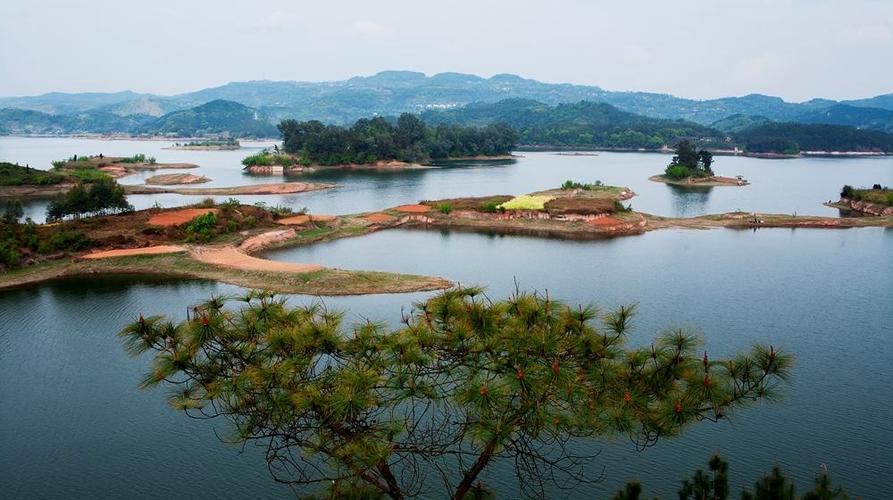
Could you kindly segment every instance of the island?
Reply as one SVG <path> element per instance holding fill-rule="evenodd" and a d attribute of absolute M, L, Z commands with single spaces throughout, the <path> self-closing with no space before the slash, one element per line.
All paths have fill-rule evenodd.
<path fill-rule="evenodd" d="M 211 140 L 194 140 L 184 143 L 178 142 L 171 146 L 164 148 L 170 150 L 185 150 L 208 151 L 225 151 L 242 149 L 239 141 L 234 138 L 227 138 L 229 139 Z"/>
<path fill-rule="evenodd" d="M 293 194 L 335 188 L 336 184 L 324 183 L 290 182 L 283 183 L 256 184 L 237 186 L 204 188 L 192 187 L 177 188 L 173 187 L 159 187 L 144 185 L 129 185 L 123 186 L 127 194 L 158 194 L 163 193 L 187 195 L 222 196 Z"/>
<path fill-rule="evenodd" d="M 826 205 L 831 207 L 840 209 L 845 215 L 884 216 L 888 216 L 893 215 L 893 192 L 886 186 L 879 184 L 875 184 L 870 188 L 855 188 L 847 184 L 842 188 L 839 201 L 835 202 L 829 201 Z"/>
<path fill-rule="evenodd" d="M 716 176 L 711 168 L 714 163 L 713 153 L 704 149 L 698 150 L 692 142 L 685 140 L 679 142 L 675 148 L 675 154 L 670 163 L 666 168 L 664 174 L 651 176 L 648 180 L 679 186 L 690 187 L 701 186 L 705 187 L 728 186 L 744 186 L 750 183 L 741 176 L 731 177 Z"/>
<path fill-rule="evenodd" d="M 276 174 L 290 172 L 302 172 L 319 168 L 423 168 L 436 161 L 453 160 L 505 160 L 515 158 L 510 154 L 517 142 L 517 135 L 513 129 L 503 124 L 488 125 L 483 127 L 470 127 L 441 125 L 432 127 L 413 114 L 404 113 L 393 123 L 382 117 L 359 120 L 349 127 L 325 125 L 318 121 L 299 122 L 295 120 L 284 120 L 278 126 L 283 138 L 282 149 L 278 146 L 247 157 L 242 162 L 247 172 L 258 174 Z"/>
<path fill-rule="evenodd" d="M 182 173 L 176 173 L 174 174 L 162 174 L 149 177 L 144 182 L 148 185 L 173 185 L 194 184 L 205 183 L 212 180 L 205 176 L 197 176 L 192 174 Z"/>
<path fill-rule="evenodd" d="M 81 184 L 55 200 L 48 211 L 48 224 L 21 223 L 23 212 L 20 202 L 8 201 L 0 214 L 0 289 L 64 276 L 84 274 L 156 274 L 220 281 L 250 288 L 261 288 L 278 292 L 323 295 L 398 293 L 446 288 L 454 285 L 444 278 L 381 272 L 332 269 L 318 264 L 269 261 L 256 254 L 273 248 L 309 245 L 391 229 L 445 230 L 583 240 L 633 236 L 666 228 L 755 230 L 761 228 L 820 228 L 893 227 L 893 214 L 870 217 L 826 217 L 736 212 L 685 218 L 662 217 L 634 211 L 628 202 L 636 194 L 624 187 L 567 181 L 558 188 L 518 195 L 499 195 L 431 200 L 369 212 L 336 216 L 292 211 L 287 207 L 247 206 L 236 200 L 216 204 L 212 199 L 186 208 L 134 210 L 124 198 L 126 188 L 109 179 L 90 184 Z"/>
<path fill-rule="evenodd" d="M 182 163 L 157 163 L 154 158 L 139 154 L 129 157 L 108 157 L 101 154 L 92 156 L 76 155 L 64 160 L 54 161 L 52 170 L 42 170 L 7 162 L 0 162 L 0 197 L 25 199 L 30 198 L 48 198 L 64 193 L 81 183 L 92 183 L 107 179 L 119 178 L 136 172 L 166 169 L 183 169 L 198 168 L 196 164 Z"/>

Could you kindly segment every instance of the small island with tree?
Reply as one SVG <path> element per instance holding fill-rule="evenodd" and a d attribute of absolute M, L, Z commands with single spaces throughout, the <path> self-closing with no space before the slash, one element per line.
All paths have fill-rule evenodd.
<path fill-rule="evenodd" d="M 306 168 L 331 167 L 404 168 L 418 166 L 439 160 L 484 159 L 512 159 L 511 153 L 517 142 L 517 133 L 509 126 L 502 124 L 473 127 L 443 124 L 433 127 L 425 123 L 415 115 L 404 113 L 394 122 L 382 117 L 359 120 L 349 127 L 326 125 L 318 121 L 299 122 L 295 120 L 284 120 L 278 126 L 283 138 L 282 148 L 277 147 L 243 159 L 243 164 L 250 173 L 273 173 L 285 170 L 301 171 Z"/>
<path fill-rule="evenodd" d="M 870 189 L 866 188 L 855 188 L 850 185 L 846 185 L 842 188 L 839 201 L 826 203 L 827 206 L 839 209 L 849 215 L 853 213 L 857 215 L 878 216 L 888 216 L 893 215 L 893 191 L 888 187 L 876 183 Z"/>
<path fill-rule="evenodd" d="M 715 175 L 712 169 L 714 163 L 713 154 L 705 149 L 698 150 L 690 140 L 679 141 L 675 148 L 675 154 L 662 175 L 656 175 L 648 178 L 653 181 L 680 186 L 743 186 L 749 183 L 740 176 L 734 177 L 724 177 Z"/>
<path fill-rule="evenodd" d="M 240 142 L 234 138 L 224 138 L 220 139 L 194 140 L 182 143 L 178 142 L 171 146 L 163 149 L 176 150 L 216 151 L 241 150 Z"/>

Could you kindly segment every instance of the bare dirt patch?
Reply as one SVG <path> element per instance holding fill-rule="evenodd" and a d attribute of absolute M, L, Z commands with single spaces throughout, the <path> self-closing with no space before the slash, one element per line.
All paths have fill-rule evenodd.
<path fill-rule="evenodd" d="M 332 215 L 320 214 L 310 214 L 310 220 L 314 222 L 333 222 L 337 220 L 337 216 Z"/>
<path fill-rule="evenodd" d="M 325 269 L 317 264 L 303 264 L 274 261 L 253 257 L 232 246 L 214 248 L 205 248 L 194 251 L 193 256 L 200 261 L 211 264 L 248 271 L 265 271 L 299 273 L 306 273 Z"/>
<path fill-rule="evenodd" d="M 150 255 L 183 252 L 187 251 L 184 247 L 172 245 L 159 245 L 139 248 L 121 249 L 109 250 L 90 253 L 82 256 L 85 259 L 95 259 L 141 255 Z"/>
<path fill-rule="evenodd" d="M 283 225 L 302 225 L 307 224 L 311 221 L 311 217 L 307 215 L 296 215 L 276 220 L 277 223 Z"/>
<path fill-rule="evenodd" d="M 151 215 L 148 220 L 148 225 L 159 226 L 176 226 L 186 223 L 199 216 L 209 213 L 217 213 L 220 209 L 212 208 L 206 208 L 202 209 L 185 209 L 160 213 Z"/>
<path fill-rule="evenodd" d="M 152 176 L 146 179 L 144 183 L 151 185 L 167 185 L 190 184 L 197 184 L 212 181 L 208 177 L 184 173 L 179 173 L 175 174 L 163 174 Z"/>
<path fill-rule="evenodd" d="M 254 252 L 278 243 L 288 240 L 296 235 L 296 231 L 292 229 L 279 230 L 271 231 L 250 237 L 244 240 L 239 247 L 240 250 L 246 252 Z"/>
<path fill-rule="evenodd" d="M 382 213 L 373 213 L 360 217 L 368 222 L 376 224 L 381 223 L 385 223 L 393 221 L 395 217 Z"/>
<path fill-rule="evenodd" d="M 430 211 L 431 207 L 426 205 L 418 204 L 414 204 L 410 205 L 404 205 L 393 208 L 397 211 L 404 213 L 425 213 Z"/>

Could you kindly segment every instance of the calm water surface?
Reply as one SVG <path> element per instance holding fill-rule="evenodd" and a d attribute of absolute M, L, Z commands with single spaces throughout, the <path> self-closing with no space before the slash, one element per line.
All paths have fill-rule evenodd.
<path fill-rule="evenodd" d="M 824 207 L 820 203 L 836 198 L 842 185 L 893 184 L 893 158 L 841 159 L 806 158 L 787 160 L 768 160 L 739 157 L 717 157 L 716 172 L 727 175 L 742 175 L 753 183 L 749 186 L 693 189 L 673 187 L 650 181 L 647 177 L 662 172 L 669 156 L 649 153 L 600 153 L 596 156 L 565 156 L 552 153 L 521 153 L 523 157 L 511 162 L 453 162 L 441 168 L 403 171 L 328 170 L 288 177 L 252 176 L 243 173 L 240 162 L 242 158 L 255 152 L 268 143 L 245 143 L 248 148 L 236 151 L 180 151 L 163 149 L 173 143 L 161 141 L 106 141 L 89 139 L 0 137 L 0 160 L 48 168 L 52 160 L 79 154 L 131 155 L 140 152 L 156 157 L 159 162 L 190 162 L 201 166 L 187 171 L 209 177 L 214 181 L 199 186 L 227 186 L 295 180 L 336 183 L 340 187 L 330 190 L 302 194 L 239 197 L 243 202 L 252 203 L 262 201 L 272 205 L 282 204 L 298 209 L 306 206 L 313 213 L 343 214 L 370 211 L 426 199 L 497 194 L 520 194 L 556 187 L 566 180 L 590 181 L 599 180 L 609 184 L 629 187 L 639 195 L 630 201 L 636 210 L 667 216 L 690 216 L 739 210 L 836 216 L 838 211 Z M 130 196 L 130 201 L 138 209 L 148 208 L 158 203 L 165 207 L 196 203 L 205 197 L 167 194 Z M 27 215 L 37 220 L 43 220 L 47 202 L 35 201 L 26 204 Z M 153 172 L 121 178 L 121 182 L 139 184 Z M 229 197 L 219 196 L 218 202 Z"/>
<path fill-rule="evenodd" d="M 893 467 L 893 343 L 893 231 L 875 228 L 854 230 L 660 231 L 629 238 L 589 242 L 402 230 L 271 253 L 270 258 L 348 268 L 423 273 L 488 287 L 490 295 L 503 298 L 514 289 L 513 277 L 525 288 L 545 289 L 571 303 L 595 301 L 609 307 L 638 301 L 640 309 L 631 343 L 646 344 L 663 327 L 692 326 L 702 331 L 711 354 L 725 356 L 760 341 L 792 351 L 798 360 L 783 402 L 739 411 L 728 423 L 698 425 L 684 436 L 639 453 L 625 440 L 580 442 L 578 447 L 601 452 L 591 472 L 605 475 L 603 484 L 572 492 L 572 498 L 605 497 L 635 476 L 647 477 L 646 494 L 673 498 L 680 480 L 705 464 L 710 454 L 719 451 L 729 458 L 735 491 L 779 463 L 804 487 L 823 463 L 850 492 L 869 498 L 893 498 L 887 475 Z M 260 450 L 223 444 L 218 438 L 229 430 L 223 422 L 194 421 L 166 407 L 164 390 L 139 391 L 136 387 L 150 360 L 128 357 L 115 333 L 139 313 L 184 316 L 186 306 L 214 294 L 235 293 L 238 288 L 210 283 L 162 280 L 84 278 L 0 292 L 0 485 L 11 498 L 126 497 L 144 498 L 289 497 L 293 492 L 270 480 Z M 893 159 L 768 161 L 744 158 L 718 158 L 717 170 L 725 175 L 743 174 L 753 186 L 691 192 L 648 181 L 646 177 L 660 171 L 668 157 L 649 154 L 606 154 L 576 158 L 537 152 L 508 164 L 464 163 L 445 168 L 402 172 L 322 171 L 300 179 L 339 183 L 336 190 L 292 196 L 242 198 L 309 208 L 316 213 L 345 213 L 377 209 L 427 198 L 525 192 L 553 187 L 566 179 L 595 180 L 632 187 L 640 195 L 631 201 L 636 209 L 664 215 L 697 215 L 738 209 L 837 215 L 819 204 L 835 195 L 842 184 L 893 184 Z M 280 180 L 243 176 L 238 161 L 252 151 L 204 152 L 162 150 L 168 142 L 0 138 L 0 159 L 39 166 L 72 154 L 153 155 L 161 162 L 193 162 L 219 186 Z M 349 311 L 348 321 L 366 318 L 396 321 L 402 308 L 426 297 L 426 293 L 325 299 L 329 305 Z M 485 479 L 507 499 L 517 492 L 508 469 L 500 466 Z M 132 197 L 136 206 L 189 204 L 191 197 Z M 31 203 L 31 213 L 38 216 L 44 208 Z M 298 296 L 291 299 L 296 304 L 314 299 Z"/>

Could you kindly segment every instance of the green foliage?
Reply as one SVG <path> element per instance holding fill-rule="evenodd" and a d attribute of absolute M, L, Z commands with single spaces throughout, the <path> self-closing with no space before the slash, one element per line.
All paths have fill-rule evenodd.
<path fill-rule="evenodd" d="M 289 155 L 273 153 L 267 150 L 264 150 L 259 153 L 247 157 L 242 160 L 242 164 L 247 167 L 254 166 L 270 166 L 277 165 L 287 167 L 294 165 L 296 163 L 296 159 Z"/>
<path fill-rule="evenodd" d="M 714 162 L 712 153 L 703 149 L 698 151 L 693 143 L 689 141 L 681 141 L 676 145 L 675 154 L 670 163 L 665 170 L 665 176 L 671 179 L 681 179 L 691 177 L 706 177 L 713 174 L 712 165 Z"/>
<path fill-rule="evenodd" d="M 483 212 L 490 213 L 503 212 L 506 210 L 502 207 L 502 203 L 498 201 L 487 201 L 481 205 L 481 211 Z"/>
<path fill-rule="evenodd" d="M 139 153 L 130 157 L 126 157 L 119 160 L 120 163 L 142 163 L 146 162 L 146 158 L 145 154 Z"/>
<path fill-rule="evenodd" d="M 728 463 L 719 456 L 715 455 L 709 460 L 709 474 L 699 469 L 695 474 L 691 480 L 685 480 L 679 492 L 679 500 L 718 500 L 727 499 L 729 495 L 728 474 Z"/>
<path fill-rule="evenodd" d="M 825 470 L 816 476 L 813 488 L 801 497 L 796 496 L 794 486 L 784 475 L 776 464 L 770 474 L 759 480 L 755 485 L 754 490 L 744 490 L 741 494 L 742 500 L 845 500 L 849 498 L 847 493 L 841 488 L 832 486 L 830 476 Z M 692 478 L 684 480 L 678 494 L 679 500 L 727 500 L 731 498 L 731 491 L 729 485 L 728 464 L 721 456 L 715 455 L 709 461 L 708 473 L 698 469 Z M 625 489 L 617 492 L 613 500 L 639 500 L 642 496 L 642 486 L 637 480 L 626 484 Z"/>
<path fill-rule="evenodd" d="M 503 124 L 490 125 L 480 128 L 442 125 L 435 127 L 430 127 L 413 114 L 401 114 L 395 125 L 383 118 L 361 119 L 349 127 L 327 126 L 318 121 L 299 122 L 295 120 L 284 120 L 279 126 L 283 139 L 283 149 L 288 153 L 301 156 L 302 160 L 323 165 L 352 164 L 372 164 L 379 161 L 394 160 L 412 162 L 482 155 L 489 156 L 509 154 L 516 144 L 517 136 L 511 128 Z"/>
<path fill-rule="evenodd" d="M 217 147 L 221 146 L 234 147 L 240 147 L 240 142 L 235 138 L 231 137 L 229 138 L 210 140 L 205 140 L 199 141 L 193 140 L 182 144 L 178 142 L 174 146 L 197 147 Z"/>
<path fill-rule="evenodd" d="M 31 167 L 5 162 L 0 162 L 0 186 L 44 185 L 51 185 L 60 183 L 64 181 L 64 177 L 56 173 L 30 168 Z"/>
<path fill-rule="evenodd" d="M 23 206 L 20 200 L 16 199 L 6 201 L 2 217 L 3 224 L 17 224 L 19 220 L 24 214 Z"/>
<path fill-rule="evenodd" d="M 688 168 L 681 165 L 670 165 L 666 167 L 664 175 L 670 179 L 678 180 L 687 178 L 692 176 L 691 172 Z"/>
<path fill-rule="evenodd" d="M 724 136 L 716 130 L 687 121 L 651 118 L 623 111 L 609 104 L 583 101 L 552 106 L 528 99 L 508 99 L 494 103 L 473 103 L 457 109 L 425 112 L 422 116 L 425 121 L 436 124 L 459 124 L 469 126 L 481 126 L 494 123 L 505 123 L 518 131 L 518 140 L 520 144 L 531 146 L 639 149 L 655 150 L 686 138 L 694 138 L 722 143 Z"/>
<path fill-rule="evenodd" d="M 436 208 L 438 211 L 444 214 L 450 214 L 453 210 L 453 206 L 449 203 L 440 203 Z"/>
<path fill-rule="evenodd" d="M 111 178 L 107 173 L 97 169 L 91 168 L 83 168 L 81 169 L 73 169 L 67 172 L 69 175 L 80 182 L 87 183 L 93 183 L 105 180 L 110 180 Z"/>
<path fill-rule="evenodd" d="M 174 111 L 135 128 L 141 132 L 151 134 L 167 134 L 182 137 L 191 137 L 215 134 L 228 134 L 235 138 L 248 137 L 263 137 L 268 138 L 276 136 L 276 128 L 262 113 L 237 102 L 217 99 L 192 108 Z"/>
<path fill-rule="evenodd" d="M 79 251 L 89 248 L 92 244 L 91 240 L 81 232 L 76 230 L 61 230 L 54 233 L 50 239 L 49 245 L 51 250 L 58 251 Z"/>
<path fill-rule="evenodd" d="M 817 124 L 785 123 L 767 123 L 758 126 L 747 128 L 735 134 L 735 139 L 746 151 L 756 153 L 768 153 L 797 154 L 802 150 L 805 151 L 893 152 L 893 134 L 870 130 L 863 130 L 848 126 Z"/>
<path fill-rule="evenodd" d="M 570 180 L 566 180 L 560 187 L 562 190 L 581 189 L 587 191 L 602 187 L 604 186 L 602 181 L 598 180 L 593 183 L 582 183 Z"/>
<path fill-rule="evenodd" d="M 453 288 L 418 304 L 397 330 L 370 321 L 346 330 L 341 325 L 344 315 L 316 304 L 292 308 L 269 292 L 249 292 L 234 309 L 227 308 L 225 299 L 215 298 L 196 308 L 190 320 L 175 324 L 161 317 L 140 318 L 120 333 L 131 353 L 153 352 L 155 363 L 141 384 L 146 387 L 175 381 L 171 405 L 185 412 L 229 418 L 240 441 L 264 443 L 278 479 L 309 485 L 330 477 L 345 477 L 397 499 L 432 480 L 446 485 L 453 499 L 466 499 L 482 472 L 495 462 L 513 463 L 524 495 L 539 491 L 545 481 L 574 476 L 582 462 L 567 453 L 571 439 L 627 436 L 640 444 L 676 435 L 697 421 L 722 419 L 733 410 L 773 396 L 791 368 L 792 358 L 770 347 L 759 346 L 729 359 L 708 359 L 692 333 L 681 330 L 663 332 L 650 346 L 626 347 L 635 308 L 625 307 L 602 313 L 593 307 L 568 307 L 543 295 L 520 293 L 506 300 L 491 300 L 476 288 Z M 460 452 L 464 461 L 451 459 Z"/>
<path fill-rule="evenodd" d="M 194 242 L 206 242 L 211 240 L 216 234 L 216 230 L 218 222 L 218 218 L 216 214 L 212 212 L 195 217 L 188 223 L 185 229 L 187 234 L 187 241 Z"/>
<path fill-rule="evenodd" d="M 77 184 L 71 190 L 56 197 L 49 205 L 47 209 L 47 220 L 52 221 L 63 219 L 72 216 L 76 218 L 89 214 L 95 214 L 102 215 L 132 211 L 133 207 L 127 202 L 123 187 L 119 186 L 113 179 L 101 179 L 89 184 Z"/>
<path fill-rule="evenodd" d="M 888 187 L 875 183 L 871 189 L 861 188 L 863 189 L 857 189 L 849 185 L 844 185 L 840 194 L 840 198 L 846 198 L 853 201 L 859 201 L 888 206 L 893 206 L 893 194 Z"/>

